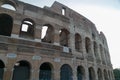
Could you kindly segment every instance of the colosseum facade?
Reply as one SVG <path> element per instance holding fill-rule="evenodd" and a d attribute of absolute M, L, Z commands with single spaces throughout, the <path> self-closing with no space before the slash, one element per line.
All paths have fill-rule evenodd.
<path fill-rule="evenodd" d="M 1 0 L 0 5 L 0 80 L 114 80 L 112 64 L 111 64 L 108 46 L 107 43 L 105 36 L 103 32 L 98 32 L 94 24 L 89 20 L 80 14 L 66 6 L 56 1 L 55 1 L 51 7 L 46 7 L 42 8 L 35 6 L 16 0 Z M 8 5 L 12 7 L 14 8 L 6 8 L 3 6 Z"/>

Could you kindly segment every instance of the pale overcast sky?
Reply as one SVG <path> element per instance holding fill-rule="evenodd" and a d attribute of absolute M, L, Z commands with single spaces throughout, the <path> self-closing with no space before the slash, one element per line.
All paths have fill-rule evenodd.
<path fill-rule="evenodd" d="M 102 31 L 105 35 L 107 39 L 108 43 L 109 51 L 111 56 L 111 60 L 113 65 L 113 68 L 120 68 L 120 51 L 119 53 L 120 45 L 120 35 L 119 37 L 120 33 L 120 0 L 56 0 L 57 1 L 65 5 L 81 14 L 86 17 L 93 22 L 96 26 L 98 30 L 98 31 Z M 53 3 L 55 0 L 21 0 L 19 1 L 23 1 L 27 3 L 28 3 L 41 7 L 45 6 L 49 6 L 50 7 Z"/>

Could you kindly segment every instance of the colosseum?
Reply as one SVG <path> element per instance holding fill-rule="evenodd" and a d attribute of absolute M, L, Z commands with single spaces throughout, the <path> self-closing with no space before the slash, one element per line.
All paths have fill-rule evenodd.
<path fill-rule="evenodd" d="M 42 8 L 20 1 L 16 0 L 0 0 L 0 80 L 114 80 L 112 64 L 111 63 L 109 51 L 107 43 L 105 36 L 103 32 L 98 32 L 94 24 L 89 20 L 80 14 L 66 6 L 56 1 L 55 1 L 51 7 L 46 6 Z M 12 8 L 7 7 L 6 9 L 5 5 L 8 5 L 12 7 Z"/>

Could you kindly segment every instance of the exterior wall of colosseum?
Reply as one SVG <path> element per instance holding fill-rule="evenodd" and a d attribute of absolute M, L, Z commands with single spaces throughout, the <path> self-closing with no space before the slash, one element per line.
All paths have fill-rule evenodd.
<path fill-rule="evenodd" d="M 15 0 L 8 0 L 10 1 L 6 1 L 0 2 L 0 80 L 114 80 L 112 64 L 111 64 L 108 45 L 107 46 L 107 41 L 103 32 L 98 32 L 94 24 L 89 20 L 75 11 L 60 3 L 55 1 L 51 7 L 50 7 L 45 6 L 44 8 L 37 7 L 26 3 Z M 4 8 L 3 6 L 7 4 L 14 8 L 14 10 Z M 46 32 L 45 36 L 43 38 L 42 35 L 45 32 Z M 46 31 L 43 30 L 45 30 L 46 27 Z"/>

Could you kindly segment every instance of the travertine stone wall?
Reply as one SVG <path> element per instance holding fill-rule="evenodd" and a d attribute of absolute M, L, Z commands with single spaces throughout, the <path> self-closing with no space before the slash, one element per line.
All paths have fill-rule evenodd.
<path fill-rule="evenodd" d="M 65 78 L 67 79 L 66 80 L 81 80 L 79 74 L 82 76 L 82 80 L 114 80 L 112 64 L 111 64 L 109 51 L 107 43 L 107 41 L 103 32 L 98 32 L 94 24 L 89 20 L 80 14 L 64 5 L 60 3 L 55 1 L 51 7 L 46 7 L 42 8 L 38 7 L 22 2 L 15 0 L 9 0 L 4 2 L 0 2 L 0 26 L 1 32 L 2 30 L 4 34 L 0 33 L 0 69 L 1 67 L 0 73 L 3 68 L 3 74 L 0 74 L 2 80 L 15 80 L 15 71 L 18 69 L 15 67 L 27 66 L 29 70 L 29 75 L 27 79 L 28 80 L 42 80 L 41 76 L 42 72 L 42 66 L 46 65 L 47 67 L 51 72 L 51 74 L 49 74 L 51 79 L 46 79 L 49 80 L 65 80 L 64 77 L 60 75 L 62 74 L 62 67 L 66 66 L 69 70 L 71 75 L 68 75 L 70 79 Z M 1 6 L 5 4 L 9 4 L 15 8 L 15 10 L 6 9 Z M 42 31 L 44 26 L 48 27 L 47 28 L 46 34 L 47 36 L 42 39 L 41 37 L 43 33 Z M 21 29 L 25 26 L 22 25 L 26 25 L 28 26 L 28 30 L 24 31 Z M 5 31 L 11 31 L 11 32 L 8 37 Z M 12 24 L 11 28 L 7 30 L 7 28 L 9 24 Z M 7 27 L 3 28 L 2 27 L 7 25 Z M 62 11 L 64 11 L 64 15 L 63 13 Z M 77 37 L 75 36 L 77 33 Z M 11 21 L 11 23 L 8 22 Z"/>

